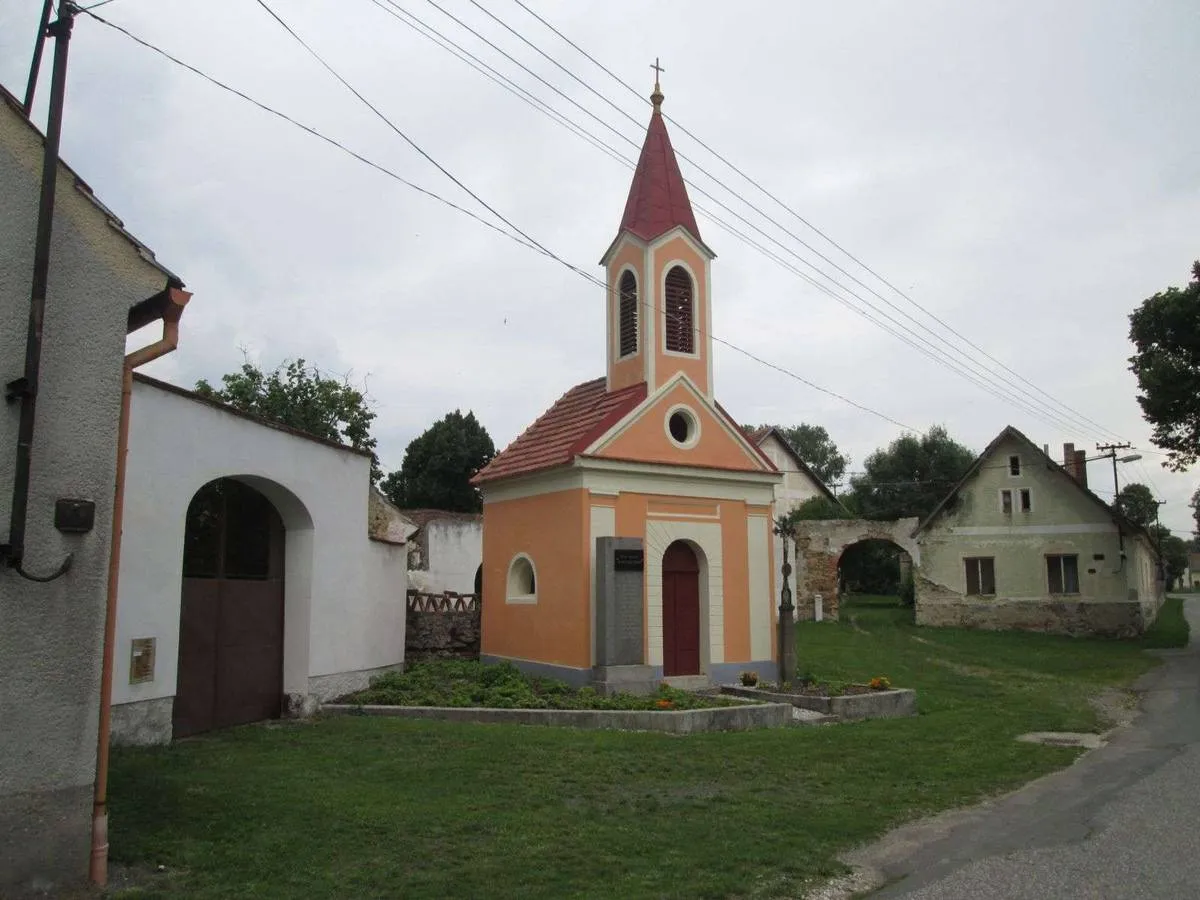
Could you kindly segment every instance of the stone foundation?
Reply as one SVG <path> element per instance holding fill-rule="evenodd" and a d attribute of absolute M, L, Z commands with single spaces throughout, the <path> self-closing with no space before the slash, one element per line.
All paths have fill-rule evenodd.
<path fill-rule="evenodd" d="M 392 671 L 403 671 L 404 662 L 370 669 L 309 677 L 309 697 L 315 698 L 318 704 L 327 702 L 350 693 L 366 688 L 373 677 Z M 292 715 L 301 716 L 309 714 L 312 710 L 305 709 L 302 704 L 301 710 Z"/>
<path fill-rule="evenodd" d="M 992 630 L 1022 630 L 1064 635 L 1130 638 L 1142 634 L 1145 626 L 1141 605 L 1137 602 L 1107 601 L 1072 601 L 1041 599 L 1003 599 L 980 601 L 961 599 L 954 601 L 941 600 L 933 601 L 917 598 L 915 614 L 916 625 L 928 626 L 974 628 Z"/>
<path fill-rule="evenodd" d="M 171 741 L 173 733 L 173 696 L 113 705 L 111 709 L 111 720 L 110 743 L 118 746 L 166 744 Z"/>

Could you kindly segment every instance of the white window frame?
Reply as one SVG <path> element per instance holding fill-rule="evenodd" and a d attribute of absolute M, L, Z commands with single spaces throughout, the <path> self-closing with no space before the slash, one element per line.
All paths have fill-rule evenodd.
<path fill-rule="evenodd" d="M 664 430 L 669 441 L 676 447 L 687 450 L 694 448 L 699 442 L 701 434 L 701 423 L 696 411 L 686 404 L 679 403 L 672 406 L 668 409 L 663 420 Z M 683 442 L 677 441 L 670 429 L 670 420 L 675 413 L 680 413 L 686 416 L 690 421 L 692 426 L 690 435 L 687 441 Z"/>
<path fill-rule="evenodd" d="M 528 554 L 522 552 L 514 555 L 509 564 L 506 574 L 506 604 L 533 604 L 537 603 L 538 578 L 535 565 L 532 559 Z M 515 591 L 513 582 L 514 576 L 514 568 L 522 561 L 528 564 L 530 571 L 532 583 L 532 592 L 525 592 Z"/>
<path fill-rule="evenodd" d="M 642 295 L 643 289 L 642 280 L 638 271 L 634 265 L 626 263 L 621 268 L 617 274 L 613 292 L 615 299 L 613 310 L 613 359 L 618 362 L 629 360 L 637 357 L 643 348 L 643 343 L 641 331 L 642 325 Z M 626 271 L 632 273 L 634 277 L 636 288 L 636 301 L 635 324 L 636 348 L 633 353 L 622 355 L 620 351 L 621 323 L 621 292 L 620 285 Z"/>
<path fill-rule="evenodd" d="M 660 309 L 658 317 L 661 335 L 659 343 L 661 352 L 664 356 L 688 359 L 699 359 L 701 355 L 700 350 L 700 340 L 701 336 L 699 298 L 700 284 L 691 266 L 684 259 L 674 259 L 661 266 L 658 288 L 658 297 L 662 298 L 659 304 Z M 667 349 L 667 324 L 666 279 L 671 270 L 677 266 L 682 268 L 691 279 L 692 289 L 692 339 L 693 351 L 688 353 Z"/>
<path fill-rule="evenodd" d="M 964 596 L 996 597 L 996 570 L 994 557 L 963 557 L 965 585 Z M 982 577 L 982 568 L 980 564 L 985 560 L 991 561 L 993 588 L 991 593 L 983 592 L 984 583 Z M 971 594 L 969 588 L 969 579 L 967 575 L 967 569 L 970 563 L 975 563 L 977 578 L 981 593 Z"/>
<path fill-rule="evenodd" d="M 1013 498 L 1013 489 L 1009 488 L 999 489 L 998 498 L 999 509 L 1003 516 L 1012 516 L 1014 509 Z M 1006 493 L 1008 496 L 1009 503 L 1007 512 L 1005 509 L 1004 500 Z"/>
<path fill-rule="evenodd" d="M 1082 594 L 1082 588 L 1080 575 L 1079 558 L 1078 553 L 1056 553 L 1054 554 L 1045 554 L 1047 581 L 1047 593 L 1051 596 L 1078 596 Z M 1076 577 L 1076 590 L 1071 592 L 1064 589 L 1067 587 L 1063 559 L 1070 558 L 1075 559 Z M 1054 592 L 1050 583 L 1049 572 L 1049 563 L 1051 559 L 1058 560 L 1060 578 L 1064 591 Z"/>
<path fill-rule="evenodd" d="M 1027 487 L 1017 489 L 1017 495 L 1018 503 L 1017 507 L 1021 513 L 1025 514 L 1032 513 L 1034 509 L 1032 489 Z M 1024 508 L 1024 499 L 1027 495 L 1029 503 L 1028 508 Z"/>
<path fill-rule="evenodd" d="M 1010 478 L 1021 477 L 1023 463 L 1020 454 L 1010 454 L 1007 459 L 1007 470 Z M 1015 459 L 1017 463 L 1017 472 L 1013 474 L 1012 467 L 1012 463 Z"/>

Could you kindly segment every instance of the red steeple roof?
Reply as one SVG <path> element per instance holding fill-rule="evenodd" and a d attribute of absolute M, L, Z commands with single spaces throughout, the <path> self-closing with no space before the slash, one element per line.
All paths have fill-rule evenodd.
<path fill-rule="evenodd" d="M 699 241 L 700 236 L 684 183 L 660 109 L 662 97 L 657 86 L 652 97 L 654 109 L 634 175 L 620 227 L 647 241 L 652 240 L 676 226 L 683 226 Z"/>

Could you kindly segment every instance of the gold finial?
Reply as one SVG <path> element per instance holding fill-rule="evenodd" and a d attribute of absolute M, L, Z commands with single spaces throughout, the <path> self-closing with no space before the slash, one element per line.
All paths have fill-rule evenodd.
<path fill-rule="evenodd" d="M 658 110 L 664 100 L 659 81 L 660 74 L 665 71 L 665 68 L 660 66 L 658 57 L 656 57 L 654 65 L 649 66 L 656 72 L 654 90 L 650 98 L 656 110 Z"/>

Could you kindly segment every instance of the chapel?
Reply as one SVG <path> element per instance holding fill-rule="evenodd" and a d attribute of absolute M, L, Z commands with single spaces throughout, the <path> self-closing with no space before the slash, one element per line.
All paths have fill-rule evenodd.
<path fill-rule="evenodd" d="M 596 590 L 597 538 L 639 538 L 643 549 L 644 626 L 641 659 L 647 688 L 663 680 L 685 687 L 732 681 L 744 670 L 774 674 L 776 608 L 772 597 L 774 488 L 783 478 L 772 462 L 715 399 L 713 372 L 711 264 L 715 255 L 701 237 L 661 110 L 664 97 L 656 78 L 651 119 L 615 238 L 604 254 L 606 319 L 604 375 L 572 387 L 474 478 L 483 496 L 483 585 L 481 655 L 488 661 L 510 660 L 526 670 L 585 686 L 601 679 L 596 658 Z"/>

